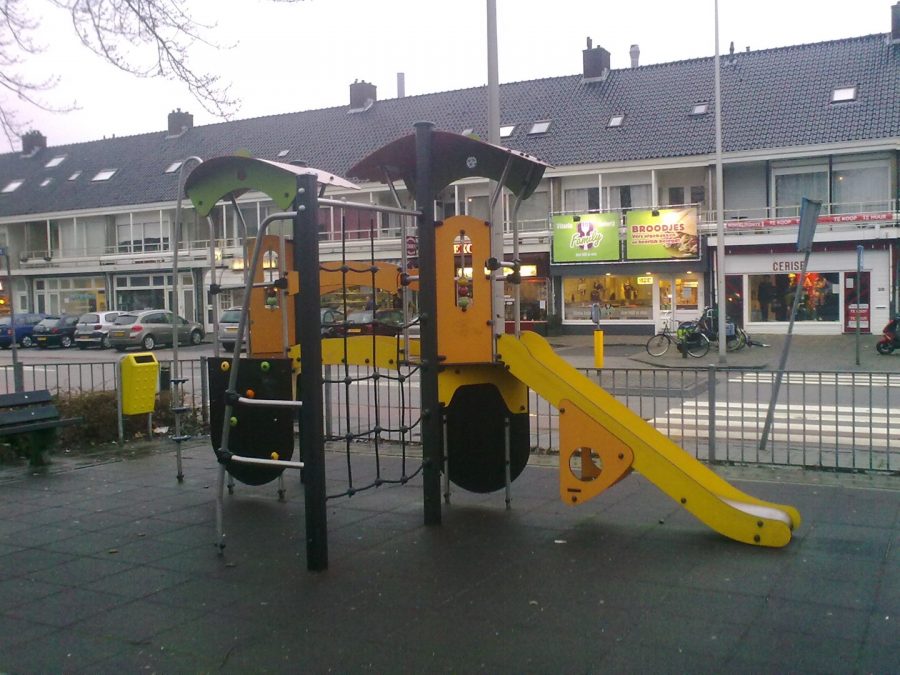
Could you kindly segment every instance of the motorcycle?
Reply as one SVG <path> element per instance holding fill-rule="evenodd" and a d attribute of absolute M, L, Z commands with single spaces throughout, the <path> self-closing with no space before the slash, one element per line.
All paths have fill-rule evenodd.
<path fill-rule="evenodd" d="M 897 330 L 900 325 L 900 317 L 896 317 L 889 322 L 883 329 L 883 335 L 876 345 L 877 352 L 884 355 L 891 354 L 895 349 L 900 348 L 900 331 Z"/>

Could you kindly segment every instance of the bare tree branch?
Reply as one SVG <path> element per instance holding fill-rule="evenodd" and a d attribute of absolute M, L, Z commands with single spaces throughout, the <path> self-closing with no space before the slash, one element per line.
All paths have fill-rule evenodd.
<path fill-rule="evenodd" d="M 224 47 L 203 37 L 213 33 L 216 25 L 198 22 L 178 0 L 44 0 L 45 4 L 68 12 L 75 33 L 84 46 L 105 61 L 122 71 L 141 78 L 159 78 L 182 82 L 206 112 L 228 120 L 241 103 L 229 94 L 229 85 L 217 75 L 196 70 L 190 59 L 190 50 L 198 45 L 219 49 Z M 13 149 L 29 123 L 19 119 L 12 101 L 16 100 L 45 111 L 62 112 L 75 110 L 74 104 L 58 107 L 50 104 L 43 98 L 59 81 L 53 76 L 42 78 L 22 75 L 23 55 L 42 53 L 44 47 L 32 41 L 40 25 L 31 17 L 37 0 L 0 0 L 0 131 Z M 292 3 L 304 0 L 268 0 L 272 2 Z"/>

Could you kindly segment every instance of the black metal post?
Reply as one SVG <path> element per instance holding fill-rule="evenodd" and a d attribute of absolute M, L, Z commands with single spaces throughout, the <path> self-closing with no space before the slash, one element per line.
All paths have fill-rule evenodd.
<path fill-rule="evenodd" d="M 296 214 L 293 221 L 293 269 L 299 273 L 300 293 L 294 296 L 295 323 L 295 338 L 299 341 L 301 352 L 300 399 L 303 403 L 300 413 L 300 456 L 303 462 L 307 556 L 308 571 L 322 571 L 328 568 L 327 524 L 323 417 L 324 413 L 321 338 L 317 179 L 311 174 L 298 176 L 298 193 L 295 203 Z"/>
<path fill-rule="evenodd" d="M 438 389 L 438 360 L 436 314 L 437 305 L 436 254 L 432 175 L 432 133 L 434 124 L 430 122 L 419 122 L 415 124 L 416 142 L 416 206 L 420 213 L 418 217 L 419 257 L 419 309 L 420 315 L 422 429 L 424 465 L 423 472 L 423 496 L 425 525 L 435 525 L 441 523 L 441 467 L 443 462 L 442 427 Z"/>

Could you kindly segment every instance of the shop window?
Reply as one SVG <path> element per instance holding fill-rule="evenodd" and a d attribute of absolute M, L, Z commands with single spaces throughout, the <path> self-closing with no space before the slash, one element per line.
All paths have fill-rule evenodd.
<path fill-rule="evenodd" d="M 569 321 L 590 321 L 592 305 L 596 304 L 600 305 L 600 315 L 602 320 L 650 320 L 653 316 L 653 277 L 605 275 L 592 277 L 568 277 L 563 279 L 563 296 L 564 318 Z"/>
<path fill-rule="evenodd" d="M 774 321 L 789 321 L 791 310 L 800 276 L 796 273 L 784 274 L 750 275 L 748 281 L 749 303 L 745 303 L 749 308 L 749 321 L 769 322 Z M 811 272 L 806 275 L 795 321 L 824 321 L 835 322 L 839 320 L 839 273 L 823 273 Z"/>

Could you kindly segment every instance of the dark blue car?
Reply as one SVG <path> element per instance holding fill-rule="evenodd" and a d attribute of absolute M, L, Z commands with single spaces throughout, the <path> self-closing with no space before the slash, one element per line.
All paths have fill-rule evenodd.
<path fill-rule="evenodd" d="M 34 344 L 33 332 L 34 326 L 44 318 L 44 314 L 32 313 L 17 313 L 15 316 L 15 339 L 18 346 L 25 347 L 30 347 Z M 5 349 L 11 348 L 13 330 L 10 324 L 10 315 L 0 317 L 0 348 Z"/>

